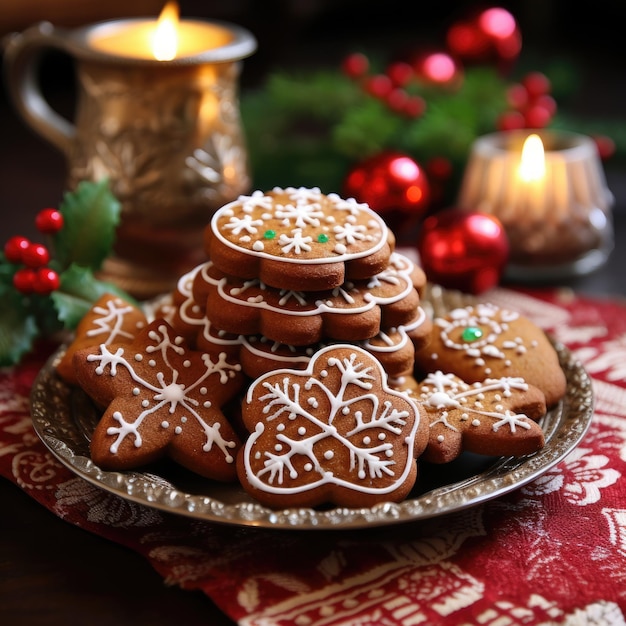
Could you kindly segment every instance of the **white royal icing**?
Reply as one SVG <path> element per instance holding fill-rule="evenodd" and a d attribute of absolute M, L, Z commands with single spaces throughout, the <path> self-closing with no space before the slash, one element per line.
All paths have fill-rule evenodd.
<path fill-rule="evenodd" d="M 348 281 L 321 296 L 320 292 L 309 292 L 269 288 L 260 279 L 240 280 L 224 276 L 218 280 L 210 275 L 210 261 L 202 275 L 206 282 L 214 286 L 223 300 L 236 305 L 262 309 L 296 317 L 306 317 L 329 312 L 350 315 L 366 312 L 377 306 L 385 306 L 403 300 L 415 289 L 411 277 L 414 267 L 413 263 L 401 254 L 394 252 L 391 256 L 389 266 L 384 270 L 359 286 L 355 282 Z M 385 294 L 385 287 L 390 285 L 394 287 L 391 294 Z M 296 302 L 300 308 L 291 308 L 291 302 Z"/>

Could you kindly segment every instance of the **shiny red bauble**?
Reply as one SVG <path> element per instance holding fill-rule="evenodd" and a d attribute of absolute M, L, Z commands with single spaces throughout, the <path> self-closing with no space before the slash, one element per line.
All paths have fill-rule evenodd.
<path fill-rule="evenodd" d="M 429 281 L 450 289 L 455 289 L 474 294 L 483 293 L 499 283 L 509 257 L 509 243 L 504 229 L 498 218 L 486 214 L 467 212 L 453 208 L 444 210 L 427 218 L 423 223 L 418 238 L 417 246 L 421 261 L 421 265 Z"/>
<path fill-rule="evenodd" d="M 424 169 L 409 155 L 395 151 L 384 151 L 364 160 L 352 168 L 344 181 L 343 192 L 344 197 L 354 197 L 357 201 L 366 203 L 375 211 L 382 215 L 392 229 L 398 226 L 397 222 L 422 218 L 429 206 L 430 188 Z"/>

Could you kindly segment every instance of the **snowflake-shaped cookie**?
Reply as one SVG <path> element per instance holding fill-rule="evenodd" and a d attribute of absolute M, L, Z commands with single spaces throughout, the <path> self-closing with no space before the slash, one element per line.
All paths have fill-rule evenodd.
<path fill-rule="evenodd" d="M 429 422 L 429 442 L 422 458 L 435 463 L 446 463 L 456 458 L 465 450 L 480 454 L 496 456 L 519 456 L 535 452 L 544 446 L 544 433 L 536 421 L 546 413 L 545 398 L 540 390 L 527 384 L 522 378 L 497 378 L 469 384 L 453 374 L 437 371 L 430 374 L 419 385 L 413 396 L 422 406 Z"/>
<path fill-rule="evenodd" d="M 80 385 L 105 411 L 92 436 L 90 447 L 93 461 L 102 468 L 120 470 L 144 466 L 166 455 L 181 465 L 201 475 L 219 480 L 233 480 L 236 476 L 234 459 L 241 444 L 220 408 L 237 393 L 243 382 L 240 366 L 229 362 L 224 354 L 214 357 L 188 349 L 183 339 L 164 320 L 154 320 L 129 344 L 113 344 L 80 351 L 73 358 Z"/>
<path fill-rule="evenodd" d="M 243 422 L 250 434 L 238 457 L 238 474 L 243 487 L 260 501 L 270 506 L 312 506 L 326 501 L 342 506 L 368 506 L 385 501 L 399 501 L 409 493 L 416 479 L 416 459 L 426 444 L 427 428 L 418 406 L 405 395 L 391 390 L 386 383 L 386 376 L 379 362 L 361 348 L 346 343 L 325 348 L 316 353 L 305 371 L 278 370 L 256 380 L 247 391 L 242 413 Z"/>
<path fill-rule="evenodd" d="M 266 194 L 256 190 L 251 196 L 243 196 L 217 210 L 205 232 L 205 248 L 209 257 L 222 272 L 245 279 L 259 278 L 265 283 L 274 287 L 306 291 L 328 289 L 340 286 L 346 279 L 368 278 L 383 270 L 387 264 L 395 242 L 393 236 L 380 216 L 367 205 L 352 199 L 344 199 L 335 194 L 324 194 L 317 188 L 288 188 L 275 188 Z"/>
<path fill-rule="evenodd" d="M 426 347 L 416 353 L 416 368 L 422 372 L 432 372 L 438 370 L 454 373 L 467 382 L 479 382 L 486 378 L 509 377 L 520 377 L 543 392 L 548 406 L 553 406 L 564 396 L 566 389 L 566 379 L 558 359 L 558 354 L 542 329 L 526 318 L 515 312 L 487 303 L 480 303 L 473 306 L 454 309 L 446 315 L 434 318 L 432 335 Z"/>

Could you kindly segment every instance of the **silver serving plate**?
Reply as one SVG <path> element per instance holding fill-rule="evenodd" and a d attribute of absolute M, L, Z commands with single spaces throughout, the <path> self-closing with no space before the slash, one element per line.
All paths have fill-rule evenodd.
<path fill-rule="evenodd" d="M 242 526 L 290 529 L 353 529 L 426 519 L 458 511 L 506 494 L 537 478 L 558 463 L 578 445 L 589 427 L 593 413 L 593 397 L 591 381 L 581 364 L 562 345 L 555 345 L 568 382 L 566 398 L 541 421 L 547 443 L 541 451 L 521 458 L 487 457 L 465 453 L 457 460 L 445 465 L 420 464 L 420 475 L 412 493 L 401 503 L 385 503 L 369 508 L 305 508 L 273 510 L 257 504 L 238 484 L 221 484 L 195 475 L 167 462 L 154 467 L 152 472 L 142 471 L 113 472 L 102 470 L 89 459 L 89 437 L 99 417 L 99 412 L 83 392 L 64 383 L 56 374 L 55 363 L 62 356 L 63 348 L 54 354 L 38 375 L 31 394 L 31 409 L 35 430 L 55 457 L 77 475 L 106 490 L 128 500 L 164 511 L 204 520 Z"/>
<path fill-rule="evenodd" d="M 408 498 L 401 503 L 383 503 L 370 508 L 299 508 L 275 510 L 262 506 L 246 493 L 238 483 L 223 484 L 197 476 L 166 460 L 145 471 L 103 471 L 89 459 L 89 440 L 101 413 L 82 391 L 66 384 L 56 374 L 55 365 L 65 348 L 60 348 L 41 370 L 34 384 L 31 395 L 31 413 L 36 432 L 55 457 L 77 475 L 105 490 L 128 500 L 167 512 L 203 520 L 233 525 L 286 529 L 357 529 L 427 519 L 455 512 L 504 495 L 536 479 L 558 463 L 581 442 L 590 425 L 593 414 L 594 400 L 591 380 L 581 363 L 562 344 L 554 344 L 567 380 L 567 393 L 563 400 L 540 421 L 545 435 L 545 447 L 536 453 L 522 457 L 487 457 L 466 453 L 451 463 L 440 465 L 420 463 L 418 480 Z M 422 303 L 432 316 L 440 316 L 450 309 L 467 305 L 470 299 L 466 294 L 434 287 L 426 293 Z"/>

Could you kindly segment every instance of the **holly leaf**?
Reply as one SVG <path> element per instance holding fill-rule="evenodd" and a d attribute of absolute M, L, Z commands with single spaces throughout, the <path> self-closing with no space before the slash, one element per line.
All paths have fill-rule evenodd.
<path fill-rule="evenodd" d="M 59 209 L 64 219 L 64 226 L 54 237 L 55 258 L 61 269 L 67 268 L 73 263 L 95 270 L 99 269 L 111 250 L 115 237 L 115 231 L 120 219 L 121 205 L 111 192 L 107 179 L 97 182 L 83 181 L 78 184 L 75 191 L 66 193 Z"/>
<path fill-rule="evenodd" d="M 61 282 L 59 290 L 54 291 L 50 297 L 56 309 L 58 318 L 64 325 L 66 329 L 74 329 L 98 298 L 106 293 L 115 294 L 127 301 L 134 302 L 130 296 L 113 284 L 97 279 L 91 268 L 78 265 L 74 263 L 70 265 L 68 269 L 60 275 Z"/>
<path fill-rule="evenodd" d="M 39 336 L 39 331 L 35 317 L 30 311 L 27 298 L 9 289 L 0 289 L 0 366 L 10 366 L 18 363 L 24 355 L 31 351 L 35 340 Z"/>

